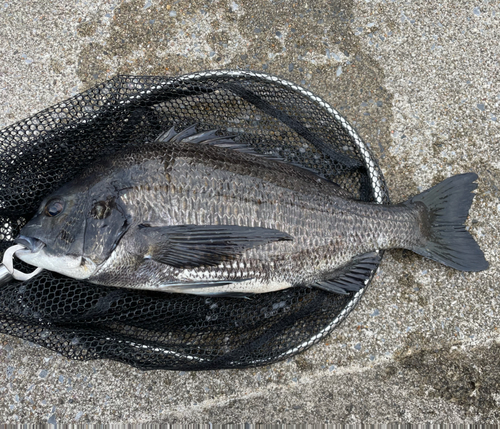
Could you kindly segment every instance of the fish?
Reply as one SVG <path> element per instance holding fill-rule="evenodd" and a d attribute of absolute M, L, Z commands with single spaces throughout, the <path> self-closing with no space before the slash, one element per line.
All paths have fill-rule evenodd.
<path fill-rule="evenodd" d="M 477 173 L 466 173 L 453 176 L 400 204 L 388 205 L 359 201 L 338 185 L 315 172 L 272 156 L 260 154 L 231 136 L 220 135 L 216 130 L 197 132 L 195 124 L 178 132 L 171 128 L 140 148 L 127 149 L 96 162 L 43 200 L 36 214 L 21 230 L 15 242 L 26 247 L 16 252 L 17 257 L 26 263 L 73 278 L 101 285 L 207 296 L 244 297 L 300 286 L 305 286 L 343 295 L 357 292 L 365 287 L 381 259 L 381 250 L 399 248 L 406 249 L 460 271 L 483 271 L 489 266 L 478 244 L 466 228 L 465 222 L 475 194 Z"/>

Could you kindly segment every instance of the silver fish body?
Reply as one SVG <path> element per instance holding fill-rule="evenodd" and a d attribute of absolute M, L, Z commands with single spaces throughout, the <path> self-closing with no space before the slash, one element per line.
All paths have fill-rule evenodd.
<path fill-rule="evenodd" d="M 364 286 L 379 258 L 377 251 L 381 249 L 406 248 L 464 271 L 476 271 L 487 268 L 487 262 L 477 244 L 463 226 L 473 197 L 475 174 L 456 176 L 400 205 L 377 205 L 357 201 L 335 184 L 305 169 L 253 153 L 247 148 L 210 132 L 196 134 L 193 127 L 178 134 L 171 130 L 139 150 L 125 152 L 95 164 L 81 175 L 44 200 L 37 214 L 23 229 L 17 241 L 28 246 L 17 255 L 26 262 L 73 277 L 104 285 L 206 295 L 246 295 L 305 285 L 340 293 L 357 291 Z"/>

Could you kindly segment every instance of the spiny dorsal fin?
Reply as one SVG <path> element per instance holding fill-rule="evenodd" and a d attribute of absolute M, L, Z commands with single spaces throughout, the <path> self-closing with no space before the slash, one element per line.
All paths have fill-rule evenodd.
<path fill-rule="evenodd" d="M 168 131 L 164 132 L 157 137 L 156 141 L 162 143 L 183 143 L 204 144 L 229 149 L 277 161 L 284 161 L 279 157 L 275 155 L 270 155 L 257 153 L 251 146 L 234 140 L 235 135 L 230 135 L 220 136 L 216 135 L 217 130 L 211 130 L 198 133 L 196 131 L 196 125 L 192 125 L 178 133 L 175 131 L 174 127 L 170 128 Z"/>
<path fill-rule="evenodd" d="M 196 126 L 195 124 L 177 133 L 173 127 L 158 136 L 156 141 L 162 143 L 185 143 L 204 144 L 228 149 L 272 160 L 278 162 L 285 163 L 313 174 L 327 181 L 320 173 L 313 169 L 299 164 L 285 161 L 282 157 L 274 154 L 264 154 L 255 152 L 254 148 L 246 144 L 234 140 L 235 135 L 219 136 L 216 135 L 217 130 L 212 130 L 196 133 Z"/>

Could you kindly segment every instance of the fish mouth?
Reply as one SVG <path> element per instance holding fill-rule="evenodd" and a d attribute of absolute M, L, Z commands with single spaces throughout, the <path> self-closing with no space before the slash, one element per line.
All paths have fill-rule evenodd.
<path fill-rule="evenodd" d="M 32 252 L 30 253 L 35 253 L 39 251 L 45 246 L 44 242 L 34 237 L 30 237 L 22 235 L 19 236 L 13 241 L 17 244 L 23 245 L 24 246 Z"/>

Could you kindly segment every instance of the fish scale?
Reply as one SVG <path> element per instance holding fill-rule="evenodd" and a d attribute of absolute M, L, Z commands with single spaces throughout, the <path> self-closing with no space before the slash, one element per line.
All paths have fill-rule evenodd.
<path fill-rule="evenodd" d="M 246 295 L 273 291 L 300 285 L 322 288 L 337 293 L 347 293 L 364 287 L 381 249 L 406 248 L 462 270 L 478 270 L 488 266 L 482 253 L 463 225 L 473 197 L 475 174 L 467 174 L 453 177 L 399 205 L 379 205 L 356 201 L 337 185 L 308 170 L 259 154 L 227 137 L 217 137 L 213 131 L 197 134 L 192 127 L 177 133 L 172 129 L 139 150 L 129 150 L 98 163 L 43 202 L 36 218 L 23 228 L 22 237 L 28 237 L 36 224 L 43 230 L 28 238 L 20 238 L 20 242 L 42 241 L 46 246 L 36 252 L 17 254 L 31 264 L 55 268 L 57 257 L 61 260 L 61 272 L 104 285 L 206 295 Z M 61 253 L 67 245 L 44 235 L 57 233 L 61 226 L 73 226 L 71 252 Z M 66 207 L 53 217 L 44 215 L 54 200 L 58 203 L 49 212 Z M 76 226 L 83 223 L 85 227 L 80 231 Z"/>
<path fill-rule="evenodd" d="M 154 271 L 157 287 L 178 277 L 185 281 L 216 280 L 245 278 L 249 275 L 274 284 L 289 285 L 312 282 L 318 270 L 326 272 L 346 263 L 355 255 L 369 252 L 378 248 L 374 241 L 380 222 L 371 222 L 369 226 L 367 221 L 378 213 L 389 212 L 388 207 L 364 206 L 354 209 L 345 201 L 336 196 L 336 189 L 326 181 L 313 181 L 308 187 L 308 192 L 315 191 L 314 195 L 301 193 L 287 187 L 289 183 L 267 171 L 263 178 L 243 175 L 233 171 L 228 167 L 234 163 L 233 157 L 239 159 L 244 155 L 217 148 L 206 148 L 211 152 L 224 155 L 222 167 L 217 169 L 201 154 L 194 158 L 182 157 L 182 147 L 177 147 L 173 150 L 180 156 L 169 160 L 168 178 L 159 167 L 163 165 L 161 151 L 149 155 L 158 159 L 157 163 L 147 162 L 156 174 L 146 174 L 140 178 L 148 183 L 154 183 L 161 189 L 168 187 L 172 192 L 151 192 L 151 196 L 145 196 L 144 186 L 137 186 L 124 194 L 123 198 L 130 202 L 132 216 L 145 219 L 155 225 L 167 224 L 172 225 L 186 224 L 231 225 L 271 228 L 285 231 L 295 238 L 292 242 L 278 242 L 247 250 L 236 262 L 242 261 L 247 268 L 246 273 L 234 268 L 232 263 L 209 268 L 192 269 L 174 272 L 160 263 L 149 261 L 146 271 Z M 404 231 L 412 231 L 411 222 L 416 223 L 416 218 L 402 209 L 391 208 L 402 213 L 392 223 L 404 223 Z M 269 167 L 273 163 L 265 158 L 253 157 L 250 161 Z M 141 208 L 145 199 L 156 202 L 154 212 L 148 203 L 146 213 Z M 117 253 L 115 269 L 122 270 L 123 256 Z M 130 284 L 130 276 L 125 269 L 121 285 Z M 385 231 L 395 230 L 395 226 L 385 222 Z M 288 165 L 290 175 L 299 170 Z M 205 218 L 200 220 L 199 213 L 206 213 Z M 236 285 L 228 285 L 224 289 L 233 289 Z M 126 236 L 122 244 L 127 247 Z M 166 278 L 162 280 L 160 273 L 164 273 Z M 274 266 L 270 267 L 269 259 L 273 261 Z M 358 229 L 362 234 L 352 233 Z M 210 186 L 199 186 L 210 182 Z M 233 215 L 235 209 L 240 215 Z"/>

